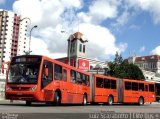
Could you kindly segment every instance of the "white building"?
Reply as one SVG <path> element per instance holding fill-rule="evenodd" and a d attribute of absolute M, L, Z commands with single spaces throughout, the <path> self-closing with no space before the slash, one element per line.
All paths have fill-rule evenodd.
<path fill-rule="evenodd" d="M 24 54 L 26 42 L 27 24 L 28 20 L 27 22 L 28 19 L 24 19 L 23 21 L 20 20 L 24 18 L 22 18 L 16 14 L 10 11 L 2 10 L 0 8 L 0 83 L 1 84 L 3 84 L 5 79 L 7 65 L 4 66 L 5 70 L 4 69 L 4 74 L 2 74 L 1 69 L 2 63 L 10 61 L 11 58 L 15 56 Z M 0 87 L 1 88 L 3 87 L 0 84 L 0 86 Z M 1 90 L 3 89 L 0 89 L 1 92 Z"/>
<path fill-rule="evenodd" d="M 128 59 L 128 63 L 132 63 L 138 66 L 142 71 L 144 75 L 146 80 L 154 81 L 156 82 L 160 82 L 160 56 L 158 55 L 149 55 L 151 56 L 147 56 L 135 57 L 137 56 L 133 57 L 129 57 Z"/>

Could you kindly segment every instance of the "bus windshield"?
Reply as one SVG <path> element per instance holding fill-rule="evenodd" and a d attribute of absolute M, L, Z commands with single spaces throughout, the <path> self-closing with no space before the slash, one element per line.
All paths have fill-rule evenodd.
<path fill-rule="evenodd" d="M 40 62 L 38 60 L 37 62 L 30 58 L 24 58 L 27 59 L 22 61 L 19 57 L 19 59 L 17 58 L 16 60 L 12 60 L 9 70 L 8 77 L 8 83 L 12 83 L 25 84 L 23 83 L 32 84 L 36 84 L 38 79 L 38 75 L 40 66 Z"/>

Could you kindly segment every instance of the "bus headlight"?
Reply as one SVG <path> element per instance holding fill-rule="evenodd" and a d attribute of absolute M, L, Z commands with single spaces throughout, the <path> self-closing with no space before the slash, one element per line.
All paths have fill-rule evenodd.
<path fill-rule="evenodd" d="M 32 90 L 30 91 L 35 91 L 37 89 L 37 85 L 36 85 L 30 89 Z"/>
<path fill-rule="evenodd" d="M 155 96 L 156 95 L 152 95 L 153 99 Z"/>

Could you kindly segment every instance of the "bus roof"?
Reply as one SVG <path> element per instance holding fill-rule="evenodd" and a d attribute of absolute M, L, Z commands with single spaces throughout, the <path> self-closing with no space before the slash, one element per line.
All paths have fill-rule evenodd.
<path fill-rule="evenodd" d="M 93 74 L 97 77 L 105 78 L 114 79 L 118 79 L 118 78 L 110 76 L 107 76 L 99 74 Z"/>
<path fill-rule="evenodd" d="M 139 80 L 127 79 L 122 79 L 125 81 L 134 82 L 145 83 L 149 83 L 154 84 L 156 82 L 145 81 L 147 80 Z"/>
<path fill-rule="evenodd" d="M 69 66 L 69 65 L 54 59 L 50 58 L 46 56 L 40 55 L 19 55 L 21 56 L 17 56 L 13 57 L 13 59 L 17 58 L 26 57 L 38 57 L 43 59 L 44 61 L 45 59 L 58 64 L 63 66 L 67 68 L 69 68 L 73 70 L 78 71 L 82 73 L 87 74 L 89 75 L 90 73 L 74 67 L 73 66 Z"/>

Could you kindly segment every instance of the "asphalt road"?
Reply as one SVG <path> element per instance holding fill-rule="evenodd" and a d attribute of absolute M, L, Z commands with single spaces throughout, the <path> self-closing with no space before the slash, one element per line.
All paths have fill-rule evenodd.
<path fill-rule="evenodd" d="M 147 119 L 159 119 L 160 117 L 160 103 L 144 104 L 143 106 L 133 105 L 129 105 L 115 104 L 111 106 L 101 104 L 93 105 L 82 106 L 80 105 L 68 105 L 56 106 L 48 105 L 40 103 L 34 103 L 30 106 L 26 106 L 25 103 L 26 102 L 19 101 L 15 101 L 12 103 L 9 102 L 11 101 L 0 101 L 0 118 L 5 119 L 26 119 L 30 118 L 30 119 L 34 118 L 33 119 L 39 118 L 37 119 L 53 119 L 51 118 L 62 119 L 66 118 L 69 119 L 75 119 L 73 118 L 80 119 L 85 118 L 89 119 L 96 118 L 103 118 L 107 119 L 111 117 L 106 116 L 106 114 L 119 114 L 123 113 L 124 114 L 128 114 L 136 119 L 142 119 L 144 118 L 139 118 L 139 116 L 143 117 L 146 116 L 145 119 L 147 116 Z M 145 115 L 147 114 L 151 114 L 153 113 L 157 113 L 157 115 Z M 118 117 L 116 118 L 120 118 L 122 117 Z M 129 117 L 128 117 L 128 118 L 132 119 Z M 137 115 L 132 115 L 135 114 Z M 138 115 L 141 114 L 143 115 Z M 104 112 L 104 116 L 103 114 Z"/>

